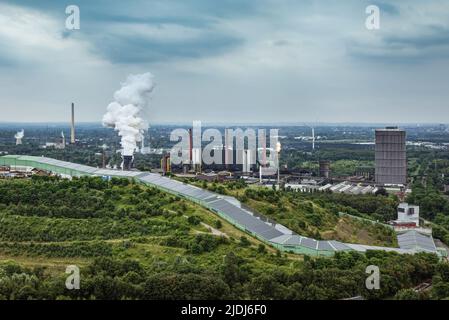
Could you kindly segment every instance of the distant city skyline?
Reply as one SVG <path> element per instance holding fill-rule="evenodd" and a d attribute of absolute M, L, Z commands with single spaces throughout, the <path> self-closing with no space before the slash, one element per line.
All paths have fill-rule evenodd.
<path fill-rule="evenodd" d="M 103 0 L 95 1 L 80 0 L 70 3 L 80 7 L 81 30 L 66 30 L 65 25 L 67 4 L 48 0 L 0 1 L 0 122 L 69 123 L 71 102 L 75 103 L 77 122 L 100 123 L 114 92 L 128 74 L 150 72 L 154 75 L 156 86 L 147 119 L 150 124 L 190 124 L 194 119 L 207 123 L 300 125 L 304 123 L 329 124 L 430 124 L 449 123 L 449 93 L 447 79 L 449 71 L 449 2 L 445 0 L 400 0 L 393 2 L 381 0 L 317 1 L 269 0 L 251 1 L 239 0 L 149 1 L 137 0 L 130 3 Z M 366 9 L 370 4 L 380 7 L 380 30 L 369 30 L 365 27 Z"/>
<path fill-rule="evenodd" d="M 278 122 L 231 122 L 233 121 L 225 122 L 206 122 L 202 122 L 204 126 L 217 126 L 221 127 L 226 126 L 270 126 L 287 127 L 291 126 L 306 127 L 314 126 L 319 127 L 343 127 L 348 126 L 361 127 L 384 128 L 388 126 L 397 126 L 401 128 L 414 127 L 436 127 L 441 125 L 445 125 L 449 131 L 449 123 L 439 122 L 404 123 L 394 122 L 396 123 L 380 123 L 348 122 L 300 122 L 296 123 Z M 21 122 L 13 121 L 7 121 L 1 122 L 0 120 L 0 126 L 18 126 L 22 125 L 49 126 L 62 127 L 60 126 L 70 127 L 70 121 L 57 121 L 41 122 L 25 121 Z M 171 126 L 181 126 L 192 127 L 192 122 L 177 122 L 161 121 L 159 122 L 150 123 L 150 127 L 155 126 L 162 126 L 166 125 Z M 76 122 L 76 126 L 96 126 L 103 127 L 102 123 L 97 121 L 83 121 L 81 122 Z"/>

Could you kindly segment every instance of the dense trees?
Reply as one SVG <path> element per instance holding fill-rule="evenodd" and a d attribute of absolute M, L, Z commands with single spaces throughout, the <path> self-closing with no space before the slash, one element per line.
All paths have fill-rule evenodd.
<path fill-rule="evenodd" d="M 449 161 L 447 153 L 438 153 L 430 155 L 419 157 L 419 175 L 415 180 L 412 187 L 412 193 L 407 197 L 407 201 L 420 206 L 420 216 L 425 219 L 432 222 L 433 236 L 441 240 L 449 245 L 449 198 L 441 191 L 444 191 L 443 186 L 449 184 Z"/>
<path fill-rule="evenodd" d="M 0 299 L 340 299 L 360 295 L 373 299 L 414 297 L 408 289 L 433 278 L 434 288 L 429 296 L 419 298 L 445 298 L 449 296 L 449 272 L 446 264 L 439 262 L 435 256 L 426 254 L 408 255 L 380 252 L 369 252 L 365 255 L 353 252 L 338 253 L 334 258 L 318 258 L 290 259 L 285 255 L 238 233 L 235 239 L 208 234 L 201 221 L 214 226 L 217 216 L 204 214 L 204 209 L 152 188 L 143 187 L 126 180 L 105 181 L 97 178 L 83 178 L 70 181 L 53 178 L 36 178 L 31 181 L 14 180 L 0 182 L 0 190 L 6 192 L 0 195 L 0 253 L 5 256 L 26 259 L 44 258 L 50 261 L 85 261 L 81 266 L 81 290 L 69 290 L 65 288 L 66 270 L 60 266 L 49 269 L 28 268 L 7 262 L 0 263 Z M 248 202 L 256 199 L 273 202 L 273 216 L 283 210 L 302 214 L 294 216 L 284 215 L 301 228 L 312 227 L 318 229 L 329 224 L 329 219 L 338 218 L 326 208 L 327 198 L 302 198 L 298 194 L 263 189 L 259 192 L 247 192 Z M 381 291 L 367 291 L 365 287 L 365 267 L 372 264 L 379 266 L 381 273 Z M 395 200 L 372 197 L 366 207 L 387 204 Z M 220 228 L 227 233 L 229 225 L 222 224 Z M 362 208 L 362 203 L 348 203 L 352 206 Z M 446 224 L 445 217 L 440 217 L 440 224 Z M 240 184 L 235 191 L 245 187 Z"/>
<path fill-rule="evenodd" d="M 105 257 L 96 259 L 81 271 L 81 290 L 66 290 L 64 283 L 64 275 L 51 276 L 39 268 L 29 269 L 10 263 L 0 265 L 0 298 L 5 299 L 167 299 L 340 299 L 360 295 L 373 299 L 377 299 L 393 297 L 397 299 L 438 298 L 449 298 L 449 271 L 447 264 L 439 262 L 434 255 L 420 254 L 415 256 L 381 252 L 369 252 L 365 255 L 351 252 L 338 254 L 333 258 L 305 259 L 301 269 L 293 270 L 278 268 L 271 270 L 257 270 L 248 261 L 232 253 L 226 255 L 219 270 L 203 269 L 197 272 L 173 271 L 154 272 L 151 267 L 145 267 L 139 262 L 129 259 L 119 260 Z M 378 265 L 381 272 L 380 290 L 367 290 L 365 286 L 365 267 L 372 264 Z M 411 288 L 433 277 L 434 287 L 428 295 L 417 295 Z"/>
<path fill-rule="evenodd" d="M 90 258 L 102 256 L 112 256 L 113 250 L 113 245 L 101 241 L 83 242 L 75 241 L 68 243 L 40 243 L 32 242 L 28 243 L 16 242 L 15 243 L 7 242 L 0 243 L 0 252 L 13 256 L 47 257 L 88 257 Z"/>
<path fill-rule="evenodd" d="M 415 204 L 420 206 L 420 212 L 422 212 L 421 216 L 426 219 L 433 220 L 440 213 L 449 216 L 449 202 L 439 191 L 439 190 L 428 184 L 426 188 L 420 183 L 416 183 L 413 187 L 413 191 L 411 195 L 410 194 L 407 200 L 408 201 Z"/>
<path fill-rule="evenodd" d="M 56 178 L 37 177 L 30 181 L 23 180 L 3 181 L 0 185 L 0 241 L 55 241 L 108 239 L 134 237 L 145 235 L 160 235 L 165 234 L 170 230 L 188 230 L 189 226 L 179 217 L 178 212 L 182 215 L 182 206 L 179 199 L 152 188 L 143 188 L 127 180 L 114 179 L 110 181 L 105 181 L 100 178 L 81 178 L 70 181 Z M 167 210 L 168 207 L 180 210 Z"/>

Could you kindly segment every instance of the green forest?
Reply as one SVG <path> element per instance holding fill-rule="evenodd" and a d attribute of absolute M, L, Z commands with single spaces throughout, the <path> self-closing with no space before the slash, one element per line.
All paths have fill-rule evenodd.
<path fill-rule="evenodd" d="M 314 258 L 279 252 L 244 233 L 204 208 L 153 188 L 140 185 L 129 180 L 115 179 L 108 181 L 98 178 L 76 178 L 72 180 L 36 176 L 29 180 L 0 180 L 0 299 L 343 299 L 361 295 L 370 299 L 449 299 L 449 267 L 434 255 L 427 254 L 407 255 L 374 251 L 363 254 L 353 252 L 339 253 L 331 258 Z M 293 214 L 298 207 L 305 211 L 304 226 L 298 226 L 325 235 L 319 227 L 328 223 L 332 205 L 337 209 L 356 207 L 355 203 L 338 206 L 319 197 L 307 199 L 294 197 L 285 190 L 283 195 L 269 190 L 261 193 L 244 192 L 239 196 L 258 201 L 276 200 L 269 197 L 279 197 Z M 367 290 L 365 286 L 367 265 L 378 265 L 381 273 L 381 290 Z M 79 290 L 68 290 L 65 286 L 67 265 L 79 265 L 81 280 Z M 380 205 L 390 206 L 390 199 L 377 200 L 373 198 L 372 203 L 365 201 L 366 208 L 352 208 L 360 214 Z M 412 288 L 433 278 L 432 291 L 417 293 Z M 225 186 L 229 192 L 241 190 L 241 185 Z M 378 215 L 389 214 L 379 210 Z"/>

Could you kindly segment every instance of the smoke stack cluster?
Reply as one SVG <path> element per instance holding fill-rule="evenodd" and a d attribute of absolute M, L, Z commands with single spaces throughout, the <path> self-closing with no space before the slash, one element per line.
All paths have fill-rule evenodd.
<path fill-rule="evenodd" d="M 103 117 L 103 125 L 114 129 L 121 138 L 123 162 L 122 168 L 127 171 L 132 163 L 133 154 L 137 149 L 137 143 L 142 141 L 144 132 L 148 127 L 148 123 L 142 118 L 141 113 L 149 104 L 151 94 L 154 88 L 153 77 L 150 72 L 145 74 L 131 75 L 130 74 L 119 90 L 114 93 L 114 101 L 108 105 L 107 112 Z"/>
<path fill-rule="evenodd" d="M 16 145 L 20 145 L 22 144 L 22 140 L 24 136 L 24 129 L 22 129 L 22 130 L 16 133 L 14 137 L 15 137 L 16 141 Z"/>

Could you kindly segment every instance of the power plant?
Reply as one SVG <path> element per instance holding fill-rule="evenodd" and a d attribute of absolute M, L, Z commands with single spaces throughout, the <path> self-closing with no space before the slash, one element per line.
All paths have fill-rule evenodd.
<path fill-rule="evenodd" d="M 132 166 L 134 153 L 138 148 L 137 144 L 143 140 L 145 130 L 148 128 L 148 123 L 142 119 L 141 114 L 142 109 L 146 107 L 149 103 L 151 94 L 154 88 L 153 77 L 151 73 L 143 73 L 145 74 L 129 75 L 122 84 L 121 88 L 113 94 L 114 101 L 109 104 L 102 120 L 103 126 L 113 128 L 121 138 L 122 156 L 123 160 L 122 165 L 122 170 L 129 170 Z"/>
<path fill-rule="evenodd" d="M 384 129 L 377 129 L 375 132 L 375 180 L 378 185 L 405 185 L 407 182 L 407 170 L 406 147 L 406 132 L 398 127 L 387 127 Z"/>

